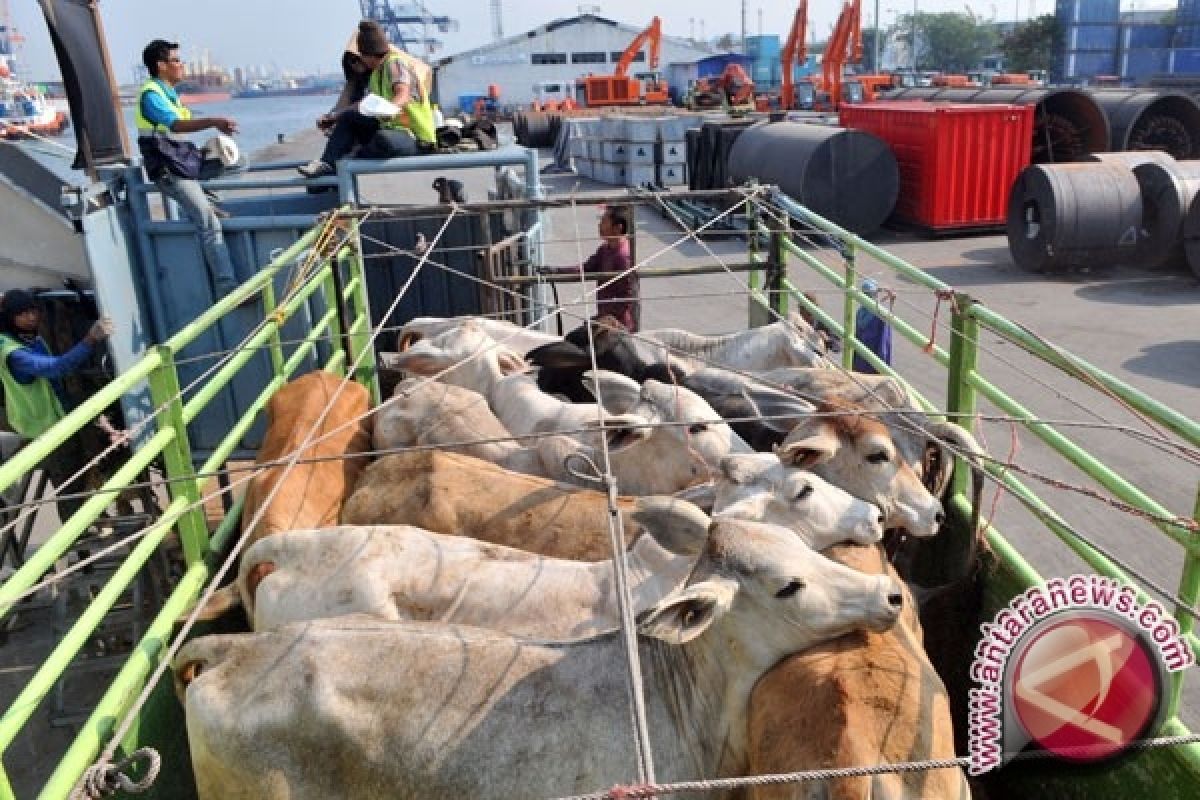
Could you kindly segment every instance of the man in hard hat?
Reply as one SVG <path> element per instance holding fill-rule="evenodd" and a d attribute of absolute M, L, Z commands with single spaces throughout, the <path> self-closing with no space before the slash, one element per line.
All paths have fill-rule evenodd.
<path fill-rule="evenodd" d="M 9 425 L 22 439 L 35 440 L 64 417 L 64 396 L 61 379 L 79 371 L 91 358 L 97 346 L 113 333 L 113 323 L 107 316 L 96 321 L 82 340 L 61 356 L 53 355 L 39 333 L 42 309 L 31 291 L 15 289 L 5 292 L 0 302 L 0 383 L 4 390 L 4 405 Z M 72 480 L 86 467 L 87 459 L 74 435 L 41 462 L 40 466 L 60 494 L 75 494 L 83 488 L 82 481 Z M 83 503 L 85 498 L 70 498 L 58 501 L 60 519 L 66 521 Z M 111 436 L 119 434 L 102 418 L 101 427 Z"/>
<path fill-rule="evenodd" d="M 237 131 L 236 121 L 225 117 L 195 117 L 181 101 L 174 87 L 185 77 L 185 67 L 179 56 L 179 44 L 155 38 L 143 50 L 143 62 L 150 76 L 140 89 L 135 114 L 139 145 L 147 172 L 165 196 L 175 201 L 196 227 L 200 235 L 205 261 L 213 279 L 216 296 L 221 297 L 233 292 L 239 285 L 224 239 L 219 214 L 198 181 L 214 179 L 227 170 L 243 167 L 244 162 L 230 136 Z M 185 140 L 177 139 L 172 135 L 199 132 L 213 128 L 223 134 L 211 149 L 202 149 Z"/>
<path fill-rule="evenodd" d="M 892 333 L 891 326 L 872 310 L 861 305 L 856 312 L 855 327 L 855 337 L 885 363 L 890 366 L 892 353 Z M 865 279 L 861 285 L 862 292 L 872 299 L 877 309 L 882 295 L 895 296 L 888 290 L 881 292 L 876 282 L 871 279 Z M 879 372 L 855 351 L 852 364 L 853 371 L 868 373 Z"/>
<path fill-rule="evenodd" d="M 369 73 L 366 99 L 355 108 L 344 110 L 337 116 L 321 157 L 297 168 L 304 177 L 315 178 L 334 174 L 337 161 L 351 153 L 356 146 L 363 145 L 363 155 L 376 158 L 413 155 L 436 146 L 436 127 L 427 74 L 429 67 L 419 60 L 389 45 L 383 27 L 373 20 L 361 20 L 356 38 L 357 55 Z M 365 103 L 379 98 L 401 111 L 393 117 L 368 116 Z"/>

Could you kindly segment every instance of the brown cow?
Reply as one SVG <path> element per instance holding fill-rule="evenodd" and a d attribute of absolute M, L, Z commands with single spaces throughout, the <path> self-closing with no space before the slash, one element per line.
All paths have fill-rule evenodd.
<path fill-rule="evenodd" d="M 466 536 L 549 556 L 584 561 L 611 559 L 607 499 L 602 493 L 510 471 L 490 463 L 464 455 L 434 451 L 414 451 L 382 457 L 368 467 L 341 511 L 342 525 L 407 524 L 438 533 Z M 642 530 L 625 514 L 624 519 L 624 543 L 626 548 Z M 634 498 L 619 498 L 619 508 L 626 513 L 636 507 Z"/>
<path fill-rule="evenodd" d="M 752 693 L 749 722 L 750 775 L 784 773 L 818 769 L 955 758 L 953 732 L 947 691 L 922 648 L 922 630 L 909 597 L 899 622 L 891 631 L 851 633 L 780 662 L 758 682 Z M 942 769 L 752 788 L 748 796 L 753 800 L 861 800 L 874 797 L 895 800 L 961 800 L 971 795 L 962 769 Z M 896 575 L 883 558 L 881 548 L 837 546 L 825 554 L 864 573 Z"/>
<path fill-rule="evenodd" d="M 314 371 L 286 384 L 273 395 L 267 406 L 268 428 L 255 464 L 281 461 L 285 463 L 262 469 L 250 482 L 242 515 L 243 527 L 255 519 L 266 500 L 271 498 L 263 515 L 248 538 L 247 545 L 274 533 L 289 530 L 336 526 L 343 501 L 357 481 L 367 458 L 339 458 L 347 455 L 367 452 L 370 448 L 369 393 L 363 386 L 352 381 L 346 383 L 334 399 L 343 378 L 324 371 Z M 289 468 L 286 463 L 312 434 L 311 441 L 299 454 L 298 462 Z M 314 428 L 332 399 L 333 404 L 314 434 Z M 307 459 L 330 458 L 334 460 L 303 462 Z"/>

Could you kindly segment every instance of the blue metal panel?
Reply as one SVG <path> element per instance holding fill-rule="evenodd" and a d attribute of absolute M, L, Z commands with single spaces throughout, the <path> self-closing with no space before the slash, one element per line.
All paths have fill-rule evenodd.
<path fill-rule="evenodd" d="M 1159 48 L 1164 49 L 1170 47 L 1175 33 L 1175 28 L 1170 25 L 1129 25 L 1123 26 L 1122 41 L 1122 48 L 1127 50 L 1149 48 Z"/>
<path fill-rule="evenodd" d="M 1091 79 L 1101 75 L 1109 76 L 1117 74 L 1116 51 L 1106 52 L 1075 52 L 1069 51 L 1063 54 L 1063 66 L 1061 74 L 1067 79 Z"/>
<path fill-rule="evenodd" d="M 1119 40 L 1119 27 L 1115 25 L 1074 25 L 1065 29 L 1065 50 L 1070 51 L 1115 51 Z"/>
<path fill-rule="evenodd" d="M 1178 22 L 1183 23 L 1193 23 L 1200 24 L 1200 0 L 1179 0 L 1176 15 Z"/>
<path fill-rule="evenodd" d="M 781 41 L 779 35 L 764 35 L 760 36 L 746 36 L 746 55 L 755 60 L 762 58 L 778 60 L 781 50 Z"/>
<path fill-rule="evenodd" d="M 1088 23 L 1097 24 L 1117 24 L 1120 16 L 1120 0 L 1058 0 L 1056 7 L 1056 16 L 1060 24 L 1064 28 L 1074 24 Z"/>
<path fill-rule="evenodd" d="M 1121 77 L 1137 82 L 1166 71 L 1167 67 L 1168 50 L 1159 48 L 1151 48 L 1147 49 L 1136 49 L 1126 50 L 1121 56 Z"/>
<path fill-rule="evenodd" d="M 1200 48 L 1178 48 L 1171 51 L 1169 71 L 1173 74 L 1184 74 L 1193 75 L 1200 74 Z"/>

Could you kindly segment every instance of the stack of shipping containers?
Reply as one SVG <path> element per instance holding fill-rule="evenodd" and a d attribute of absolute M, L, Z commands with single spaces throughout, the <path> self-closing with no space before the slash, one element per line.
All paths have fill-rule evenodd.
<path fill-rule="evenodd" d="M 1117 76 L 1117 49 L 1119 34 L 1120 0 L 1058 0 L 1056 13 L 1063 36 L 1063 47 L 1057 54 L 1053 78 L 1056 82 L 1076 83 L 1102 76 Z"/>
<path fill-rule="evenodd" d="M 1200 74 L 1200 0 L 1180 0 L 1176 16 L 1178 26 L 1174 49 L 1170 53 L 1167 71 L 1178 74 Z"/>
<path fill-rule="evenodd" d="M 1151 77 L 1168 71 L 1168 59 L 1176 28 L 1168 24 L 1129 24 L 1121 28 L 1121 47 L 1119 61 L 1119 73 L 1122 80 L 1133 85 L 1146 84 Z"/>

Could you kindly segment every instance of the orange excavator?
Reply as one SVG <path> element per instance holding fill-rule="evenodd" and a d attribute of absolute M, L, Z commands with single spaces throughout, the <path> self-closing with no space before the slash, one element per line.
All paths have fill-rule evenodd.
<path fill-rule="evenodd" d="M 755 110 L 754 84 L 750 76 L 740 64 L 728 63 L 720 76 L 701 78 L 697 80 L 687 100 L 687 105 L 691 110 L 722 108 L 732 113 L 743 113 Z"/>
<path fill-rule="evenodd" d="M 783 110 L 793 110 L 796 106 L 796 89 L 794 81 L 794 69 L 797 62 L 804 63 L 807 59 L 807 18 L 808 0 L 800 0 L 787 38 L 780 54 L 782 76 L 780 94 L 780 105 Z"/>
<path fill-rule="evenodd" d="M 826 47 L 822 62 L 822 85 L 817 106 L 820 110 L 835 110 L 844 102 L 863 100 L 863 85 L 855 82 L 851 88 L 844 85 L 844 68 L 847 63 L 860 63 L 862 58 L 861 17 L 861 0 L 846 0 Z M 847 97 L 846 88 L 852 89 Z"/>
<path fill-rule="evenodd" d="M 648 27 L 636 36 L 622 54 L 612 75 L 590 75 L 583 78 L 585 103 L 589 107 L 647 104 L 665 104 L 668 100 L 668 91 L 666 83 L 657 73 L 661 42 L 661 22 L 659 17 L 655 16 Z M 638 77 L 628 76 L 629 69 L 638 53 L 648 44 L 649 48 L 648 66 L 651 72 Z"/>

